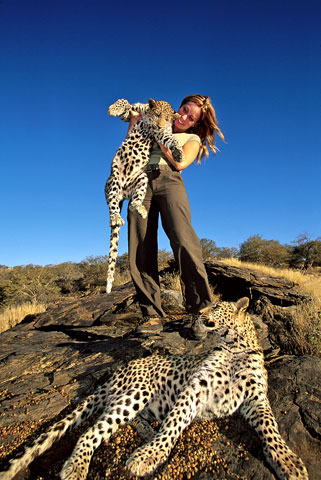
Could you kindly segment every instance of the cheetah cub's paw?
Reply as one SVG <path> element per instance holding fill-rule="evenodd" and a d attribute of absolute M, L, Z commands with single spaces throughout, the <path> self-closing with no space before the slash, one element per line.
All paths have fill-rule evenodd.
<path fill-rule="evenodd" d="M 156 468 L 163 463 L 164 463 L 167 458 L 167 456 L 164 452 L 158 451 L 147 444 L 135 450 L 133 454 L 129 458 L 126 463 L 126 465 L 130 472 L 134 475 L 142 477 L 149 474 L 153 473 Z"/>
<path fill-rule="evenodd" d="M 172 152 L 174 160 L 179 163 L 183 162 L 185 158 L 184 151 L 180 148 L 174 148 L 176 149 Z"/>
<path fill-rule="evenodd" d="M 144 205 L 140 205 L 135 203 L 136 202 L 133 202 L 129 203 L 128 207 L 130 211 L 139 213 L 140 216 L 144 218 L 148 217 L 147 216 L 147 211 Z"/>
<path fill-rule="evenodd" d="M 108 114 L 112 116 L 117 116 L 122 114 L 128 111 L 131 107 L 129 103 L 126 99 L 120 99 L 116 101 L 116 102 L 109 106 L 108 110 Z"/>
<path fill-rule="evenodd" d="M 147 212 L 146 208 L 142 205 L 141 206 L 136 208 L 135 210 L 137 210 L 137 211 L 141 217 L 146 218 L 147 216 Z"/>

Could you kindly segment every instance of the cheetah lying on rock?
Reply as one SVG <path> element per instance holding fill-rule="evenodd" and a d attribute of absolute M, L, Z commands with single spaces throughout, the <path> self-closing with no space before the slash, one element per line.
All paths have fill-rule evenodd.
<path fill-rule="evenodd" d="M 204 417 L 209 411 L 217 417 L 226 417 L 238 410 L 256 431 L 262 440 L 263 450 L 267 460 L 280 479 L 308 479 L 307 470 L 299 457 L 292 452 L 281 437 L 267 397 L 267 377 L 263 356 L 250 315 L 246 312 L 249 302 L 248 298 L 242 298 L 237 303 L 220 302 L 201 314 L 199 320 L 201 328 L 219 333 L 220 337 L 212 350 L 198 356 L 184 355 L 152 356 L 132 361 L 126 366 L 119 368 L 108 381 L 63 420 L 53 425 L 47 433 L 42 434 L 21 458 L 12 460 L 8 471 L 0 473 L 0 480 L 10 480 L 35 457 L 46 450 L 71 427 L 75 427 L 100 409 L 102 414 L 91 428 L 81 436 L 70 458 L 66 461 L 60 474 L 60 479 L 79 480 L 86 478 L 93 453 L 103 440 L 108 440 L 120 425 L 135 420 L 139 431 L 148 442 L 135 450 L 127 461 L 127 467 L 132 474 L 142 477 L 154 472 L 156 468 L 166 461 L 181 432 L 195 419 Z M 147 421 L 152 419 L 162 421 L 161 427 L 156 434 Z"/>

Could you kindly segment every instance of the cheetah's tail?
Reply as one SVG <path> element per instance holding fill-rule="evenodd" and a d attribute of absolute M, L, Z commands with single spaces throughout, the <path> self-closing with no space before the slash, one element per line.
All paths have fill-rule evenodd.
<path fill-rule="evenodd" d="M 28 466 L 36 456 L 40 455 L 50 448 L 54 442 L 63 436 L 69 428 L 73 428 L 79 425 L 99 409 L 99 398 L 94 394 L 89 397 L 71 413 L 62 420 L 56 423 L 46 432 L 40 435 L 30 446 L 26 446 L 24 452 L 20 458 L 15 458 L 10 461 L 8 470 L 0 472 L 0 480 L 10 480 L 14 478 L 17 473 Z"/>
<path fill-rule="evenodd" d="M 115 270 L 118 251 L 119 236 L 120 226 L 116 225 L 111 227 L 110 243 L 108 263 L 107 279 L 106 292 L 109 293 L 111 292 L 114 279 Z"/>

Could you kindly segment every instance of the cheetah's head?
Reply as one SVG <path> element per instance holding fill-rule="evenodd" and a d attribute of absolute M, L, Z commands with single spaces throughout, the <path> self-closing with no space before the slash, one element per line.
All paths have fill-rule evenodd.
<path fill-rule="evenodd" d="M 171 128 L 173 121 L 181 116 L 180 114 L 176 113 L 168 102 L 160 100 L 161 101 L 156 101 L 152 99 L 149 99 L 149 109 L 146 116 L 146 121 L 161 128 L 167 128 L 165 127 Z"/>
<path fill-rule="evenodd" d="M 238 327 L 242 327 L 246 322 L 248 315 L 246 312 L 249 305 L 249 300 L 247 297 L 243 297 L 236 302 L 230 302 L 222 301 L 217 303 L 212 306 L 201 311 L 199 319 L 203 329 L 207 331 L 216 331 L 223 327 L 227 327 L 238 330 Z"/>

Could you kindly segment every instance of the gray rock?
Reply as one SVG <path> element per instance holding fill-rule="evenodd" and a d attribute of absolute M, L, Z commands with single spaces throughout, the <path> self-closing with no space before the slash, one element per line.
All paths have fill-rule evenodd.
<path fill-rule="evenodd" d="M 184 310 L 183 299 L 181 292 L 175 290 L 163 289 L 161 295 L 162 305 L 165 311 L 177 311 Z"/>
<path fill-rule="evenodd" d="M 222 295 L 224 300 L 233 301 L 244 296 L 249 297 L 253 303 L 263 297 L 268 298 L 273 305 L 286 306 L 294 305 L 309 300 L 309 297 L 298 290 L 297 284 L 282 277 L 277 277 L 268 275 L 261 271 L 244 267 L 230 266 L 218 261 L 207 261 L 205 264 L 210 283 L 217 286 L 219 291 Z"/>

